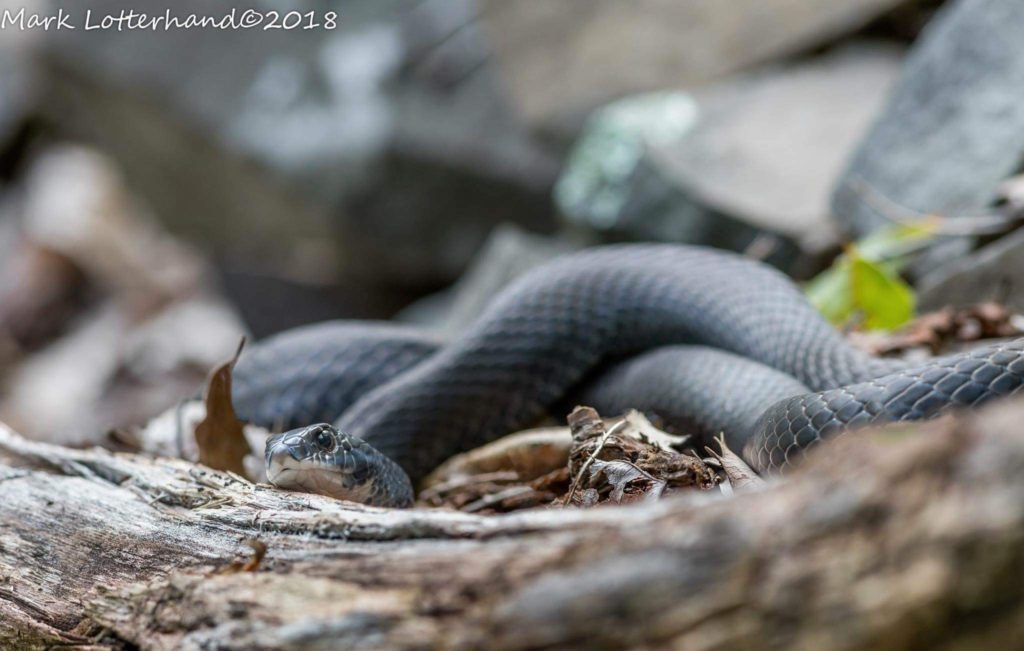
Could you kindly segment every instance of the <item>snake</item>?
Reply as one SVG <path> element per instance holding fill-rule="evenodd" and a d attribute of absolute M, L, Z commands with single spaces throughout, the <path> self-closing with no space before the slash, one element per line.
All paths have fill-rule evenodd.
<path fill-rule="evenodd" d="M 631 407 L 682 425 L 703 438 L 723 433 L 727 444 L 760 473 L 783 472 L 815 444 L 872 423 L 933 418 L 952 409 L 970 407 L 1019 391 L 1024 383 L 1024 339 L 1001 342 L 917 364 L 875 357 L 856 347 L 809 303 L 800 288 L 779 270 L 735 253 L 682 244 L 615 244 L 564 255 L 525 273 L 495 295 L 471 325 L 454 337 L 444 337 L 422 329 L 385 322 L 333 321 L 296 328 L 263 340 L 241 356 L 235 369 L 232 398 L 239 417 L 277 432 L 266 441 L 267 478 L 279 487 L 320 493 L 382 507 L 407 507 L 413 504 L 416 484 L 447 458 L 528 426 L 576 402 L 612 414 Z"/>

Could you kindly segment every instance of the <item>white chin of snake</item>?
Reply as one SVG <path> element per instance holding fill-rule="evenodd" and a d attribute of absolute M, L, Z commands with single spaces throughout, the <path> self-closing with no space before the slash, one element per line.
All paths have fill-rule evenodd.
<path fill-rule="evenodd" d="M 266 469 L 266 473 L 269 483 L 283 489 L 327 495 L 339 499 L 363 503 L 369 498 L 369 486 L 359 486 L 355 490 L 344 488 L 344 473 L 333 470 L 312 467 L 293 458 L 282 445 L 272 452 L 270 462 Z"/>

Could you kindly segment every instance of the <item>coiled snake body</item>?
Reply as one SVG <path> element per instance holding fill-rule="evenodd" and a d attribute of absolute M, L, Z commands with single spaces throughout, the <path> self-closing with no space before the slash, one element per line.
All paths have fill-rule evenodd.
<path fill-rule="evenodd" d="M 554 406 L 574 397 L 610 414 L 632 406 L 690 426 L 702 435 L 725 433 L 727 442 L 760 471 L 781 469 L 806 447 L 850 427 L 881 421 L 928 418 L 954 406 L 970 406 L 1017 391 L 1024 382 L 1024 339 L 933 361 L 918 367 L 872 357 L 854 348 L 814 310 L 788 278 L 773 269 L 734 254 L 682 245 L 615 245 L 565 256 L 526 274 L 498 295 L 470 329 L 448 344 L 422 332 L 390 325 L 336 322 L 301 328 L 269 339 L 244 355 L 236 368 L 234 398 L 238 414 L 256 424 L 290 430 L 271 438 L 267 446 L 268 475 L 279 485 L 315 490 L 380 505 L 406 506 L 412 501 L 412 485 L 446 458 L 533 423 Z"/>

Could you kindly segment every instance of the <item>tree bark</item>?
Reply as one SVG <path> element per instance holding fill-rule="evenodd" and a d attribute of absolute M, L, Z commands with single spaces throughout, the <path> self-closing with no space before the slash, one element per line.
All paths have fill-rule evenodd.
<path fill-rule="evenodd" d="M 1024 628 L 1024 402 L 1009 402 L 973 415 L 846 436 L 815 451 L 794 474 L 758 489 L 729 497 L 698 493 L 625 507 L 535 510 L 502 516 L 480 516 L 434 510 L 381 511 L 314 495 L 288 493 L 178 460 L 70 449 L 27 441 L 6 429 L 0 435 L 0 648 L 40 648 L 68 644 L 86 648 L 286 649 L 309 648 L 404 649 L 664 648 L 709 649 L 958 649 L 989 645 L 1016 646 Z"/>

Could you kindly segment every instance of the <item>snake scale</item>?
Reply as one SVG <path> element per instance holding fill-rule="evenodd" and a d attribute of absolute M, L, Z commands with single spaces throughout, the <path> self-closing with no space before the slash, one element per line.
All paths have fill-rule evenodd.
<path fill-rule="evenodd" d="M 267 443 L 268 476 L 279 486 L 322 492 L 379 505 L 408 506 L 413 498 L 412 486 L 446 458 L 528 425 L 574 400 L 610 414 L 637 407 L 706 436 L 724 432 L 728 443 L 759 471 L 781 470 L 811 445 L 837 433 L 872 422 L 929 418 L 956 406 L 971 406 L 1018 391 L 1024 382 L 1024 338 L 917 365 L 875 358 L 855 348 L 821 317 L 786 276 L 762 264 L 731 253 L 684 245 L 633 244 L 599 247 L 561 257 L 522 276 L 495 297 L 471 327 L 450 342 L 416 329 L 381 323 L 333 322 L 298 328 L 267 339 L 243 355 L 236 368 L 233 396 L 237 413 L 245 420 L 281 431 Z"/>

